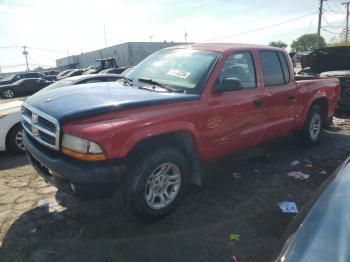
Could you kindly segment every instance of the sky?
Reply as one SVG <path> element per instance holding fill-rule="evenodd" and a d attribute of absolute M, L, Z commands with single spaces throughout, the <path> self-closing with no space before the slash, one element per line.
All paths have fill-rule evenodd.
<path fill-rule="evenodd" d="M 184 41 L 185 31 L 189 42 L 229 42 L 267 44 L 271 41 L 281 40 L 289 44 L 304 33 L 317 33 L 319 0 L 288 0 L 282 1 L 270 0 L 168 0 L 31 0 L 0 0 L 0 67 L 2 72 L 9 72 L 23 70 L 25 63 L 22 45 L 28 46 L 30 69 L 39 66 L 55 66 L 56 59 L 105 47 L 104 29 L 105 27 L 106 45 L 110 46 L 126 42 L 139 41 L 143 42 L 154 41 Z M 339 0 L 327 0 L 324 5 L 324 12 L 322 36 L 328 41 L 332 41 L 344 29 L 346 12 Z M 275 26 L 270 25 L 282 24 Z"/>

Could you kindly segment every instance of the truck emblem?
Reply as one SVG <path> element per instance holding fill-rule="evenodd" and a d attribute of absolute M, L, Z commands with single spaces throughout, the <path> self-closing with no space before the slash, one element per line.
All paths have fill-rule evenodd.
<path fill-rule="evenodd" d="M 38 115 L 37 115 L 33 113 L 32 116 L 32 123 L 37 123 L 38 121 Z"/>

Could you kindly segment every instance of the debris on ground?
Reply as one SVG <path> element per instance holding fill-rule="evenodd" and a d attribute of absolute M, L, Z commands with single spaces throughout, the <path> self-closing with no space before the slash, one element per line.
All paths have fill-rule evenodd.
<path fill-rule="evenodd" d="M 320 175 L 328 175 L 327 171 L 323 169 L 319 169 L 317 173 Z"/>
<path fill-rule="evenodd" d="M 341 125 L 345 124 L 347 122 L 345 120 L 334 117 L 333 118 L 333 124 L 334 126 Z"/>
<path fill-rule="evenodd" d="M 305 164 L 305 167 L 308 168 L 313 168 L 314 167 L 313 164 Z"/>
<path fill-rule="evenodd" d="M 232 241 L 239 241 L 240 237 L 238 234 L 230 234 L 229 236 L 229 240 Z"/>
<path fill-rule="evenodd" d="M 256 169 L 253 170 L 254 174 L 259 175 L 261 174 L 260 170 Z"/>
<path fill-rule="evenodd" d="M 292 161 L 290 165 L 291 167 L 295 167 L 300 165 L 300 161 L 299 160 L 296 160 Z"/>
<path fill-rule="evenodd" d="M 292 171 L 286 174 L 289 175 L 287 176 L 293 177 L 298 180 L 305 180 L 309 178 L 311 176 L 308 174 L 306 174 L 300 171 Z"/>
<path fill-rule="evenodd" d="M 296 204 L 295 202 L 291 202 L 283 201 L 284 202 L 279 202 L 278 204 L 280 208 L 283 213 L 292 213 L 296 214 L 298 213 L 298 209 Z"/>
<path fill-rule="evenodd" d="M 30 230 L 30 233 L 34 234 L 39 230 L 36 228 L 34 228 Z"/>
<path fill-rule="evenodd" d="M 312 161 L 308 160 L 310 159 L 306 159 L 303 161 L 304 165 L 312 164 Z"/>
<path fill-rule="evenodd" d="M 233 172 L 232 175 L 233 178 L 237 179 L 241 179 L 242 177 L 242 175 L 238 172 Z"/>

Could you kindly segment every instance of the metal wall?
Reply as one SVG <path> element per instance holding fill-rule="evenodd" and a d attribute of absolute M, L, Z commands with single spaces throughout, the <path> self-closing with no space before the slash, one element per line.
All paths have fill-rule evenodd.
<path fill-rule="evenodd" d="M 181 45 L 186 43 L 162 42 L 129 42 L 89 52 L 74 56 L 67 57 L 56 60 L 56 66 L 59 67 L 85 68 L 91 65 L 95 59 L 110 57 L 114 57 L 118 66 L 122 67 L 127 66 L 133 66 L 137 64 L 145 58 L 156 51 L 160 50 L 160 49 L 176 45 Z"/>

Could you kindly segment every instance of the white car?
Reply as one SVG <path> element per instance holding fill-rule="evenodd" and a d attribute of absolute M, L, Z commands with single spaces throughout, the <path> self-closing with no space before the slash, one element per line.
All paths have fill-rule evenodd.
<path fill-rule="evenodd" d="M 19 153 L 23 153 L 25 149 L 22 140 L 22 129 L 20 121 L 21 106 L 23 101 L 17 99 L 16 101 L 0 104 L 0 151 L 8 150 L 12 152 Z"/>

